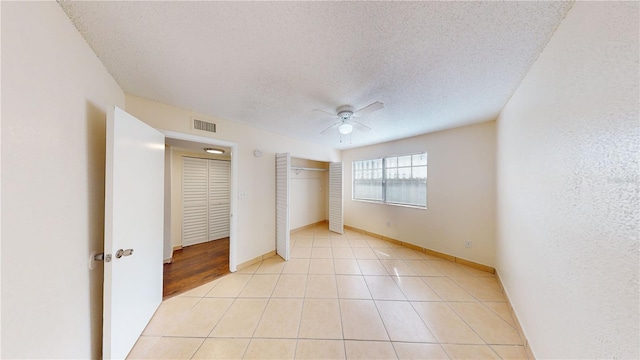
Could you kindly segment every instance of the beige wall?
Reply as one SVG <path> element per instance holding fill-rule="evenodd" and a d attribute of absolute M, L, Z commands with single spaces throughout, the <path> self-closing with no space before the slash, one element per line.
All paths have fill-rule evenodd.
<path fill-rule="evenodd" d="M 183 214 L 182 210 L 183 198 L 182 190 L 183 156 L 211 159 L 225 160 L 229 162 L 230 158 L 228 155 L 217 155 L 202 153 L 197 153 L 183 149 L 171 147 L 171 165 L 172 169 L 171 176 L 171 247 L 182 246 L 182 222 Z"/>
<path fill-rule="evenodd" d="M 497 268 L 536 358 L 639 358 L 639 290 L 638 286 L 640 218 L 638 160 L 640 147 L 638 66 L 639 18 L 639 2 L 576 2 L 501 114 L 498 121 L 498 219 Z"/>
<path fill-rule="evenodd" d="M 240 264 L 275 249 L 275 153 L 290 152 L 292 157 L 312 159 L 323 161 L 340 161 L 340 152 L 334 149 L 297 140 L 284 136 L 250 127 L 230 121 L 196 113 L 138 97 L 126 95 L 126 110 L 138 118 L 159 129 L 209 137 L 238 144 L 238 153 L 232 155 L 238 159 L 238 184 L 236 192 L 231 195 L 237 198 L 240 191 L 247 195 L 246 199 L 238 199 L 236 216 L 237 225 L 237 263 Z M 191 129 L 190 122 L 191 116 L 217 123 L 217 133 L 212 134 Z M 255 157 L 253 153 L 255 149 L 260 149 L 263 153 L 262 157 Z"/>
<path fill-rule="evenodd" d="M 92 251 L 101 251 L 103 244 L 104 203 L 105 113 L 109 106 L 124 107 L 124 94 L 77 31 L 56 2 L 6 2 L 1 3 L 2 61 L 2 293 L 2 358 L 54 358 L 79 359 L 98 358 L 101 352 L 102 302 L 102 269 L 88 270 L 88 260 Z"/>
<path fill-rule="evenodd" d="M 427 248 L 490 266 L 494 266 L 495 240 L 495 122 L 488 122 L 392 142 L 344 151 L 342 155 L 344 163 L 345 224 Z M 351 200 L 352 192 L 352 161 L 380 157 L 424 152 L 428 152 L 427 209 L 421 209 L 355 201 Z M 472 240 L 472 248 L 465 248 L 464 243 Z"/>
<path fill-rule="evenodd" d="M 640 135 L 638 124 L 638 2 L 581 3 L 577 2 L 502 113 L 497 123 L 498 241 L 494 246 L 494 183 L 495 123 L 486 123 L 344 152 L 345 170 L 345 216 L 346 224 L 496 267 L 537 357 L 542 358 L 639 357 L 638 220 L 638 158 Z M 89 254 L 102 248 L 104 205 L 104 160 L 105 110 L 110 106 L 125 106 L 124 94 L 55 2 L 1 2 L 2 109 L 1 150 L 2 180 L 2 231 L 1 358 L 96 358 L 100 357 L 102 271 L 87 269 Z M 238 191 L 248 193 L 238 204 L 238 263 L 274 249 L 274 153 L 291 151 L 292 156 L 339 162 L 340 152 L 223 120 L 204 117 L 218 122 L 218 139 L 239 143 Z M 429 154 L 429 209 L 423 210 L 351 201 L 351 160 L 427 150 Z M 188 126 L 191 112 L 128 95 L 127 110 L 155 127 L 199 135 Z M 265 153 L 260 159 L 252 156 L 256 147 Z M 474 241 L 471 250 L 463 247 L 464 240 Z"/>
<path fill-rule="evenodd" d="M 327 171 L 314 171 L 304 170 L 297 173 L 291 170 L 290 189 L 290 228 L 295 229 L 322 221 L 328 219 L 328 168 L 329 163 L 302 159 L 292 158 L 292 167 L 299 167 L 321 169 L 326 169 Z"/>

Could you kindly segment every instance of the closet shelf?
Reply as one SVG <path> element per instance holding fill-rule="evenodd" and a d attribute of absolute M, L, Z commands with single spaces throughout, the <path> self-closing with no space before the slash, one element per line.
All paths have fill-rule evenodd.
<path fill-rule="evenodd" d="M 299 167 L 296 167 L 292 166 L 291 168 L 296 174 L 297 175 L 302 171 L 328 171 L 328 169 L 318 168 Z"/>

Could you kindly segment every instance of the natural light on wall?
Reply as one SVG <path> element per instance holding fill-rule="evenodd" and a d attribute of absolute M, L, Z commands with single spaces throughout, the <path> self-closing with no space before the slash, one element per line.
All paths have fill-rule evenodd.
<path fill-rule="evenodd" d="M 406 205 L 426 208 L 427 200 L 427 153 L 415 154 L 354 161 L 352 165 L 353 173 L 353 191 L 352 196 L 353 200 L 371 201 L 397 205 Z"/>

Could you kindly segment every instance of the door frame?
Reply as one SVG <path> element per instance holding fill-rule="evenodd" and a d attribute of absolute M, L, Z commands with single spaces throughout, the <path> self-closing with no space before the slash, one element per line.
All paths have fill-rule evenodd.
<path fill-rule="evenodd" d="M 167 138 L 204 143 L 216 146 L 221 146 L 231 148 L 230 194 L 230 214 L 229 259 L 229 270 L 236 273 L 237 267 L 237 194 L 238 148 L 238 144 L 233 142 L 179 132 L 156 128 L 159 131 Z"/>

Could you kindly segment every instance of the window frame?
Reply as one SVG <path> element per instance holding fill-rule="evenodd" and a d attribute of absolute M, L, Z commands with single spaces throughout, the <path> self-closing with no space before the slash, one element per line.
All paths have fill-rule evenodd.
<path fill-rule="evenodd" d="M 428 153 L 426 151 L 414 153 L 386 156 L 366 159 L 353 160 L 351 163 L 352 169 L 352 200 L 356 201 L 397 206 L 407 207 L 419 209 L 427 209 L 428 205 Z M 395 201 L 389 201 L 387 194 L 387 169 L 391 169 L 408 168 L 412 169 L 410 170 L 413 177 L 414 167 L 424 167 L 427 173 L 424 186 L 425 186 L 425 205 L 412 204 Z M 381 163 L 381 170 L 382 174 L 381 187 L 382 198 L 380 200 L 361 198 L 356 197 L 356 171 L 361 171 L 365 169 L 356 170 L 356 162 L 377 161 L 378 159 Z M 416 155 L 424 155 L 426 159 L 426 164 L 422 165 L 413 165 L 413 157 Z M 398 163 L 398 158 L 405 157 L 407 156 L 411 157 L 411 166 L 400 166 Z M 387 168 L 387 159 L 391 159 L 396 157 L 396 165 L 392 167 Z"/>

